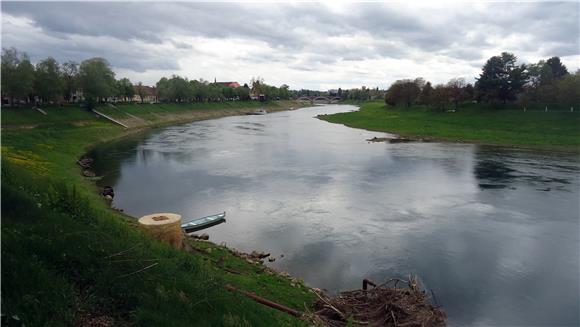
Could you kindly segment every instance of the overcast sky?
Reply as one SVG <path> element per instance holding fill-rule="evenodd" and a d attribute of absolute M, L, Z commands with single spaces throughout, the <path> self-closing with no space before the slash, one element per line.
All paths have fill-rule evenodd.
<path fill-rule="evenodd" d="M 558 55 L 571 71 L 578 69 L 580 60 L 579 37 L 579 2 L 473 3 L 449 3 L 411 5 L 412 1 L 382 4 L 374 3 L 343 4 L 319 3 L 271 4 L 263 3 L 170 3 L 164 2 L 130 3 L 77 2 L 73 3 L 35 3 L 2 1 L 2 47 L 12 47 L 27 52 L 33 62 L 51 56 L 61 62 L 68 60 L 80 61 L 93 57 L 104 57 L 111 63 L 118 78 L 125 77 L 153 86 L 161 77 L 176 74 L 192 79 L 247 82 L 254 76 L 262 76 L 269 85 L 289 84 L 292 89 L 304 88 L 325 90 L 330 88 L 375 87 L 385 88 L 396 79 L 422 77 L 435 83 L 447 82 L 452 77 L 463 77 L 472 82 L 488 58 L 506 51 L 515 53 L 521 62 L 528 63 Z"/>

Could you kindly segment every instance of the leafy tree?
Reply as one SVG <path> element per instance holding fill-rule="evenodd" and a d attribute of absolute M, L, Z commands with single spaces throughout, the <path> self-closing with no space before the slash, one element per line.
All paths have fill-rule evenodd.
<path fill-rule="evenodd" d="M 129 79 L 127 78 L 122 78 L 117 82 L 118 94 L 125 99 L 129 99 L 130 103 L 132 101 L 133 97 L 135 94 L 135 90 L 133 85 Z"/>
<path fill-rule="evenodd" d="M 15 100 L 28 99 L 33 92 L 34 80 L 35 76 L 34 67 L 30 62 L 28 55 L 25 53 L 20 53 L 15 48 L 3 49 L 1 59 L 1 73 L 2 95 L 10 98 L 11 106 L 14 106 Z"/>
<path fill-rule="evenodd" d="M 164 77 L 158 81 L 157 85 L 157 93 L 160 98 L 166 101 L 177 102 L 183 102 L 188 101 L 195 97 L 194 90 L 190 83 L 187 79 L 174 75 L 169 79 Z"/>
<path fill-rule="evenodd" d="M 510 53 L 504 52 L 499 56 L 494 56 L 489 59 L 484 66 L 475 86 L 484 99 L 490 102 L 500 101 L 504 103 L 514 100 L 527 81 L 527 74 L 525 65 L 516 66 L 517 57 Z"/>
<path fill-rule="evenodd" d="M 54 58 L 50 57 L 36 64 L 34 87 L 35 93 L 40 99 L 47 101 L 56 101 L 58 97 L 62 94 L 63 88 L 63 82 L 59 64 Z"/>
<path fill-rule="evenodd" d="M 221 92 L 226 100 L 230 100 L 235 98 L 235 89 L 231 87 L 223 87 Z"/>
<path fill-rule="evenodd" d="M 63 93 L 65 100 L 69 101 L 73 100 L 73 94 L 77 91 L 78 87 L 78 63 L 72 61 L 68 61 L 62 64 L 61 70 L 61 74 L 63 82 Z"/>
<path fill-rule="evenodd" d="M 532 86 L 533 88 L 537 87 L 541 84 L 542 80 L 542 75 L 544 68 L 545 64 L 545 60 L 541 60 L 537 63 L 528 65 L 527 69 L 528 75 L 528 85 Z"/>
<path fill-rule="evenodd" d="M 390 105 L 399 105 L 403 104 L 407 107 L 409 107 L 416 101 L 419 96 L 421 92 L 420 86 L 422 79 L 409 80 L 408 79 L 404 80 L 398 80 L 390 86 L 385 95 L 385 102 Z"/>
<path fill-rule="evenodd" d="M 280 98 L 286 100 L 290 98 L 289 86 L 285 84 L 284 84 L 280 86 L 278 93 Z"/>
<path fill-rule="evenodd" d="M 23 53 L 19 63 L 16 70 L 16 75 L 17 81 L 15 89 L 15 97 L 21 99 L 23 98 L 28 100 L 34 89 L 34 82 L 35 74 L 34 67 L 31 63 L 27 55 Z"/>
<path fill-rule="evenodd" d="M 541 60 L 535 64 L 531 64 L 528 68 L 529 79 L 526 90 L 526 96 L 529 100 L 542 103 L 550 103 L 559 102 L 559 89 L 558 85 L 559 81 L 569 75 L 566 67 L 561 62 L 559 57 L 552 57 L 545 61 Z"/>
<path fill-rule="evenodd" d="M 194 99 L 199 102 L 203 102 L 207 100 L 208 98 L 209 92 L 209 88 L 207 84 L 207 83 L 202 80 L 190 80 L 190 85 L 192 89 L 192 94 Z"/>
<path fill-rule="evenodd" d="M 568 74 L 559 80 L 557 84 L 558 94 L 558 98 L 559 102 L 563 103 L 569 106 L 573 107 L 575 106 L 577 110 L 580 109 L 580 69 L 574 74 Z"/>
<path fill-rule="evenodd" d="M 1 84 L 2 96 L 10 97 L 12 107 L 14 104 L 14 99 L 16 95 L 18 79 L 17 74 L 17 70 L 20 60 L 18 51 L 14 48 L 8 48 L 10 49 L 2 48 L 1 65 Z"/>
<path fill-rule="evenodd" d="M 92 105 L 96 100 L 115 95 L 115 76 L 108 62 L 102 58 L 92 58 L 82 62 L 79 71 L 79 83 L 83 91 L 83 94 L 87 100 L 89 105 L 88 108 L 92 110 Z"/>
<path fill-rule="evenodd" d="M 169 83 L 167 78 L 166 77 L 162 77 L 156 84 L 157 96 L 158 96 L 160 100 L 167 101 L 169 100 Z"/>
<path fill-rule="evenodd" d="M 562 64 L 560 58 L 558 57 L 552 57 L 547 60 L 546 61 L 545 65 L 550 69 L 551 73 L 551 77 L 554 79 L 559 79 L 569 74 L 568 73 L 566 66 Z"/>
<path fill-rule="evenodd" d="M 250 92 L 249 88 L 246 83 L 245 86 L 236 88 L 235 91 L 237 98 L 238 96 L 240 100 L 249 100 L 250 98 Z"/>

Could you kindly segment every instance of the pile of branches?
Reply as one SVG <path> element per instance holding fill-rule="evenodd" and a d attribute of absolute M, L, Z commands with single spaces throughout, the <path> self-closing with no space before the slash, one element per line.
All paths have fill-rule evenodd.
<path fill-rule="evenodd" d="M 446 315 L 444 311 L 430 303 L 430 298 L 418 286 L 417 279 L 409 277 L 407 281 L 396 279 L 391 279 L 384 283 L 379 285 L 365 279 L 362 290 L 348 291 L 343 292 L 332 298 L 320 293 L 316 293 L 320 299 L 315 303 L 315 313 L 309 317 L 311 322 L 320 325 L 334 327 L 352 325 L 374 326 L 423 327 L 432 326 L 436 327 L 445 326 Z M 399 281 L 403 287 L 398 288 Z M 374 288 L 368 289 L 370 284 Z"/>

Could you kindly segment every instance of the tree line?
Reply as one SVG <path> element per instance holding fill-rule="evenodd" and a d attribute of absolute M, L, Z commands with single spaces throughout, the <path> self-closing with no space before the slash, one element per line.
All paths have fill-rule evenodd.
<path fill-rule="evenodd" d="M 553 57 L 546 60 L 541 60 L 537 63 L 528 65 L 524 64 L 516 65 L 517 58 L 513 53 L 504 52 L 500 55 L 489 58 L 482 68 L 482 72 L 476 80 L 475 84 L 468 83 L 462 78 L 453 78 L 445 84 L 438 84 L 434 86 L 422 78 L 398 80 L 387 89 L 384 99 L 387 105 L 409 107 L 415 104 L 427 105 L 433 108 L 444 110 L 451 104 L 456 111 L 460 104 L 467 101 L 481 103 L 488 103 L 494 105 L 510 103 L 518 103 L 525 107 L 531 104 L 541 104 L 545 105 L 558 104 L 572 107 L 580 105 L 580 70 L 573 74 L 569 73 L 565 65 L 563 65 L 559 57 Z"/>
<path fill-rule="evenodd" d="M 148 89 L 140 82 L 134 85 L 128 78 L 116 79 L 110 65 L 106 59 L 100 58 L 93 58 L 85 60 L 80 63 L 69 61 L 59 64 L 54 58 L 49 57 L 33 65 L 26 53 L 20 52 L 14 48 L 2 48 L 1 71 L 2 98 L 8 98 L 12 106 L 22 103 L 42 103 L 73 102 L 83 100 L 91 107 L 97 102 L 118 101 L 132 101 L 136 94 L 142 103 L 149 93 Z M 250 85 L 246 84 L 238 87 L 232 87 L 222 83 L 211 83 L 202 79 L 196 80 L 191 80 L 173 74 L 170 78 L 164 77 L 157 82 L 155 87 L 157 100 L 163 102 L 203 102 L 259 99 L 264 101 L 282 99 L 289 99 L 291 95 L 288 85 L 277 87 L 266 84 L 262 78 L 252 78 Z"/>

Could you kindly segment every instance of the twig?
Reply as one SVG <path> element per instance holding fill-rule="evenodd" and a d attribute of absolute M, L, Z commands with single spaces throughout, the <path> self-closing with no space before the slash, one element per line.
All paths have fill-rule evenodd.
<path fill-rule="evenodd" d="M 135 245 L 131 247 L 130 248 L 117 253 L 112 254 L 104 258 L 105 259 L 106 259 L 116 256 L 122 255 L 128 252 L 129 252 L 137 247 L 139 245 Z"/>
<path fill-rule="evenodd" d="M 399 282 L 408 283 L 408 281 L 403 280 L 396 278 L 392 278 L 383 283 L 378 286 L 377 287 L 377 288 L 386 286 L 388 284 L 394 281 L 395 283 L 395 290 L 398 283 Z"/>
<path fill-rule="evenodd" d="M 340 317 L 345 321 L 347 320 L 346 316 L 339 310 L 323 298 L 316 292 L 314 292 L 319 298 L 321 300 L 325 303 L 332 309 L 339 314 Z"/>
<path fill-rule="evenodd" d="M 157 262 L 150 265 L 136 271 L 126 274 L 115 277 L 117 278 L 121 278 L 126 277 L 139 273 L 143 271 L 151 268 L 159 264 L 158 262 Z"/>
<path fill-rule="evenodd" d="M 393 319 L 394 325 L 394 327 L 397 327 L 397 322 L 394 314 L 392 310 L 390 310 L 391 315 Z"/>
<path fill-rule="evenodd" d="M 109 261 L 110 263 L 129 262 L 139 261 L 146 262 L 161 260 L 173 260 L 177 258 L 156 258 L 154 259 L 125 259 L 113 260 Z"/>

